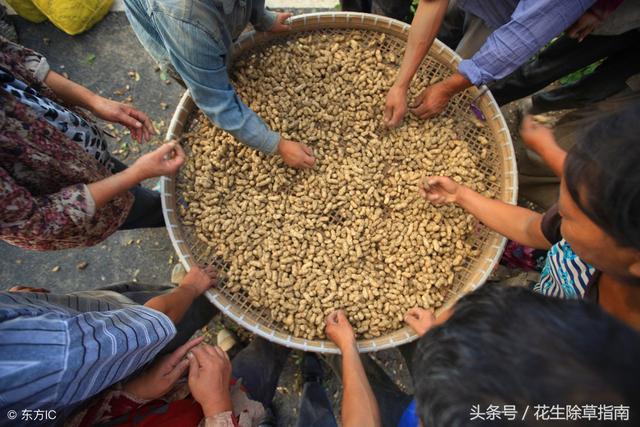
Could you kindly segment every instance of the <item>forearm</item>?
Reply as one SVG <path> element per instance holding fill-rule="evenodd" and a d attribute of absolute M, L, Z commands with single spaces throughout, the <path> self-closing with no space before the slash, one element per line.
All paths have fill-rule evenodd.
<path fill-rule="evenodd" d="M 63 100 L 66 105 L 71 106 L 76 106 L 91 110 L 96 98 L 99 96 L 83 86 L 76 83 L 53 71 L 49 71 L 44 81 L 47 86 L 49 86 L 56 95 Z"/>
<path fill-rule="evenodd" d="M 547 0 L 534 2 L 519 2 L 510 20 L 492 33 L 472 58 L 461 61 L 458 67 L 458 71 L 469 79 L 474 85 L 479 86 L 505 77 L 522 65 L 550 41 L 573 23 L 593 4 L 595 0 Z"/>
<path fill-rule="evenodd" d="M 117 196 L 129 190 L 143 180 L 134 168 L 130 167 L 123 171 L 97 182 L 92 183 L 87 186 L 94 200 L 95 208 L 98 209 L 102 207 Z"/>
<path fill-rule="evenodd" d="M 472 83 L 463 75 L 457 72 L 456 72 L 444 80 L 442 84 L 445 90 L 449 97 L 452 97 L 457 94 L 472 86 Z"/>
<path fill-rule="evenodd" d="M 466 187 L 460 187 L 460 194 L 457 198 L 456 204 L 464 209 L 475 217 L 488 227 L 511 240 L 530 247 L 541 249 L 547 249 L 551 246 L 542 233 L 541 228 L 534 225 L 541 221 L 542 215 L 531 210 L 486 197 Z"/>
<path fill-rule="evenodd" d="M 408 89 L 412 79 L 431 46 L 438 32 L 447 8 L 448 0 L 421 0 L 416 11 L 409 33 L 407 45 L 401 66 L 394 85 Z"/>
<path fill-rule="evenodd" d="M 564 150 L 556 144 L 546 144 L 545 146 L 539 147 L 532 147 L 532 150 L 536 152 L 542 159 L 545 163 L 553 172 L 557 177 L 562 177 L 565 159 L 567 154 L 565 150 Z"/>
<path fill-rule="evenodd" d="M 180 286 L 169 292 L 158 296 L 151 299 L 144 304 L 145 306 L 161 312 L 163 313 L 172 320 L 174 324 L 178 323 L 198 295 L 195 290 L 188 286 Z"/>
<path fill-rule="evenodd" d="M 365 373 L 357 348 L 355 345 L 342 349 L 342 367 L 344 392 L 342 406 L 342 426 L 347 427 L 371 426 L 373 427 L 381 425 L 379 410 L 376 400 Z"/>

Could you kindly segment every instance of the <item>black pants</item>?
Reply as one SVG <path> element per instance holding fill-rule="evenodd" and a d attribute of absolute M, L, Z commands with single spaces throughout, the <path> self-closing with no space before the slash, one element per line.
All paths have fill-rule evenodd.
<path fill-rule="evenodd" d="M 341 10 L 348 11 L 371 13 L 396 19 L 402 21 L 407 20 L 409 13 L 409 9 L 411 4 L 411 0 L 340 0 Z"/>
<path fill-rule="evenodd" d="M 508 76 L 490 85 L 491 92 L 500 106 L 530 95 L 542 89 L 556 80 L 581 69 L 601 59 L 606 58 L 594 73 L 575 83 L 533 96 L 533 113 L 569 108 L 579 108 L 591 103 L 599 101 L 623 90 L 626 86 L 625 80 L 640 71 L 640 31 L 634 30 L 615 36 L 605 36 L 589 35 L 581 42 L 564 35 L 539 54 L 537 59 L 522 66 Z"/>
<path fill-rule="evenodd" d="M 383 427 L 396 427 L 405 411 L 413 399 L 413 397 L 403 392 L 377 363 L 367 354 L 362 354 L 361 358 L 366 375 L 377 402 Z M 296 427 L 338 427 L 325 389 L 319 382 L 304 383 L 303 393 L 300 408 L 299 417 Z M 415 342 L 398 347 L 411 372 L 411 364 L 416 343 Z M 337 376 L 342 377 L 341 356 L 333 355 L 325 358 Z"/>
<path fill-rule="evenodd" d="M 165 227 L 164 217 L 162 212 L 161 199 L 160 193 L 146 188 L 139 184 L 128 191 L 134 196 L 134 202 L 128 216 L 119 229 L 126 230 L 141 228 Z M 112 157 L 114 164 L 113 174 L 118 173 L 126 169 L 128 166 L 117 159 Z"/>

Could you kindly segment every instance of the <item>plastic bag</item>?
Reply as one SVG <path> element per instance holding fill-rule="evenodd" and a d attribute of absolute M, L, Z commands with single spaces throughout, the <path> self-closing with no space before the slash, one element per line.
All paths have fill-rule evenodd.
<path fill-rule="evenodd" d="M 87 31 L 103 18 L 109 11 L 114 0 L 8 0 L 8 2 L 16 11 L 21 16 L 33 22 L 43 22 L 42 16 L 46 17 L 55 25 L 67 34 L 74 35 Z M 36 14 L 37 10 L 41 15 Z"/>

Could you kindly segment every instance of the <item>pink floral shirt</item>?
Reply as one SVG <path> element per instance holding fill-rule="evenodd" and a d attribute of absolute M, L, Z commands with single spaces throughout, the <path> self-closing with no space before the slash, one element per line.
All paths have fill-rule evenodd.
<path fill-rule="evenodd" d="M 52 250 L 91 246 L 105 239 L 117 230 L 125 220 L 133 203 L 133 196 L 129 193 L 116 197 L 100 209 L 96 209 L 87 185 L 108 177 L 111 173 L 77 144 L 69 139 L 45 120 L 37 117 L 31 109 L 17 101 L 13 95 L 0 88 L 0 188 L 0 238 L 14 245 L 33 250 Z M 65 105 L 43 82 L 48 72 L 48 65 L 45 58 L 35 52 L 0 37 L 0 66 L 33 88 L 40 94 L 60 104 Z"/>

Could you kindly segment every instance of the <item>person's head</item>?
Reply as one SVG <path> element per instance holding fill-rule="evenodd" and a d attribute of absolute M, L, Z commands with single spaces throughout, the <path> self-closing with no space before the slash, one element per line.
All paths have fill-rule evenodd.
<path fill-rule="evenodd" d="M 478 405 L 482 413 L 490 406 L 515 405 L 520 417 L 529 404 L 528 424 L 535 424 L 534 405 L 630 405 L 630 416 L 638 417 L 632 410 L 640 408 L 640 335 L 604 312 L 596 305 L 580 300 L 565 300 L 546 297 L 523 288 L 488 284 L 460 299 L 453 308 L 452 316 L 444 323 L 431 329 L 420 339 L 414 354 L 412 372 L 416 402 L 416 412 L 425 427 L 453 427 L 481 424 L 469 420 L 473 406 Z M 511 426 L 503 417 L 502 422 Z"/>
<path fill-rule="evenodd" d="M 640 104 L 602 119 L 588 129 L 569 152 L 566 158 L 560 192 L 559 211 L 563 218 L 561 229 L 563 236 L 581 258 L 600 270 L 627 284 L 640 286 Z"/>

